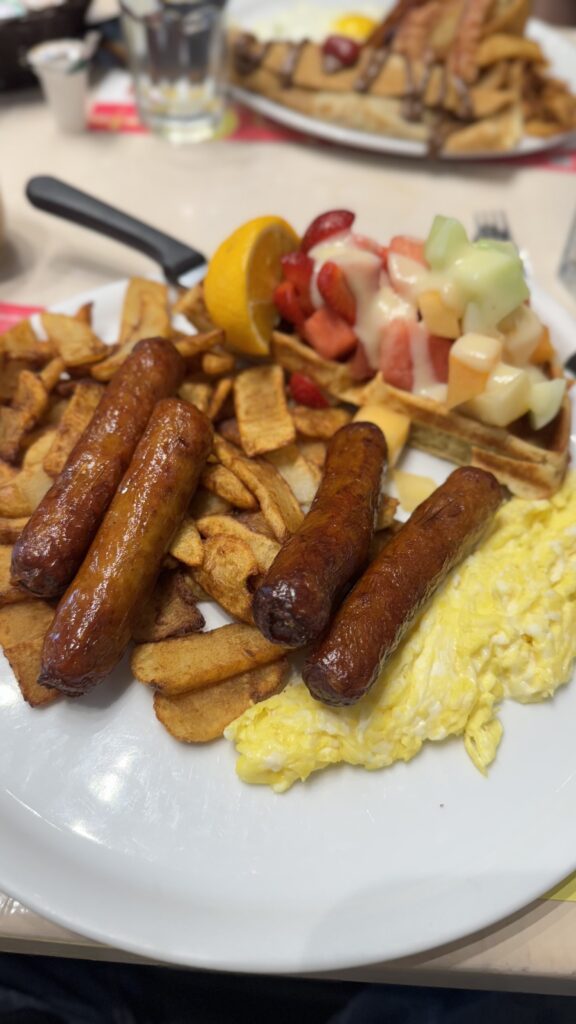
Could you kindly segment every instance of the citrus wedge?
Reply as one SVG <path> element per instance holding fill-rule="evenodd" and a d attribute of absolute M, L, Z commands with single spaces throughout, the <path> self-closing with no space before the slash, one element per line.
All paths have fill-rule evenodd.
<path fill-rule="evenodd" d="M 209 314 L 214 323 L 226 332 L 227 344 L 237 351 L 247 355 L 267 355 L 272 331 L 279 318 L 272 295 L 282 276 L 281 258 L 298 247 L 299 239 L 287 221 L 275 216 L 263 216 L 249 221 L 237 229 L 219 246 L 210 262 L 204 284 L 204 295 Z"/>

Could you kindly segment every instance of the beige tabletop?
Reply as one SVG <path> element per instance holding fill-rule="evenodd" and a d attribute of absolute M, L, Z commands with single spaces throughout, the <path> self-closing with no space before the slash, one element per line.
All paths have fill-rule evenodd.
<path fill-rule="evenodd" d="M 576 316 L 576 296 L 570 297 L 556 277 L 560 255 L 576 205 L 576 173 L 499 163 L 441 165 L 360 154 L 317 144 L 219 142 L 178 149 L 147 135 L 61 135 L 35 92 L 0 99 L 0 135 L 3 157 L 0 167 L 0 182 L 7 222 L 7 240 L 0 252 L 0 302 L 46 305 L 114 280 L 156 269 L 147 258 L 110 241 L 36 211 L 25 200 L 24 187 L 29 176 L 41 173 L 53 174 L 155 224 L 208 254 L 229 229 L 250 217 L 267 212 L 280 213 L 300 228 L 326 206 L 356 209 L 360 229 L 386 238 L 398 232 L 421 235 L 435 212 L 451 213 L 472 227 L 474 211 L 506 209 L 518 244 L 528 253 L 533 271 L 540 284 Z M 576 904 L 541 900 L 504 924 L 447 948 L 393 963 L 376 965 L 338 977 L 395 982 L 550 991 L 573 991 L 576 972 Z M 11 899 L 0 897 L 0 949 L 106 959 L 124 959 L 120 952 L 95 945 L 36 916 Z"/>

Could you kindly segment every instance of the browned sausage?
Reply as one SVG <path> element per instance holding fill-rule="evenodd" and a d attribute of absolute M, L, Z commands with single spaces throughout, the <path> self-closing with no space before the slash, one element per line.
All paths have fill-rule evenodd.
<path fill-rule="evenodd" d="M 327 634 L 312 652 L 304 666 L 303 677 L 312 695 L 327 704 L 338 705 L 352 704 L 365 694 L 376 680 L 384 663 L 396 648 L 417 614 L 431 597 L 452 568 L 472 550 L 487 530 L 503 498 L 502 490 L 493 474 L 466 466 L 454 471 L 443 485 L 416 509 L 411 517 L 383 549 L 361 578 L 339 610 Z"/>
<path fill-rule="evenodd" d="M 152 590 L 171 540 L 184 515 L 212 446 L 212 427 L 209 420 L 193 406 L 173 398 L 158 403 L 130 464 L 79 572 L 58 606 L 53 624 L 44 642 L 40 682 L 70 695 L 79 695 L 93 687 L 111 672 L 121 658 L 131 638 L 132 621 L 141 603 Z"/>
<path fill-rule="evenodd" d="M 182 379 L 185 367 L 182 358 L 173 346 L 161 338 L 142 340 L 113 377 L 98 405 L 91 421 L 71 453 L 64 468 L 31 517 L 13 549 L 11 570 L 14 580 L 31 593 L 46 598 L 59 597 L 73 578 L 92 541 L 158 400 L 174 393 Z"/>
<path fill-rule="evenodd" d="M 374 528 L 382 477 L 387 456 L 386 440 L 380 429 L 373 424 L 358 422 L 343 427 L 333 436 L 328 447 L 322 482 L 310 509 L 301 526 L 280 550 L 254 597 L 253 612 L 256 625 L 269 641 L 297 647 L 315 640 L 326 628 L 336 604 L 366 564 Z"/>

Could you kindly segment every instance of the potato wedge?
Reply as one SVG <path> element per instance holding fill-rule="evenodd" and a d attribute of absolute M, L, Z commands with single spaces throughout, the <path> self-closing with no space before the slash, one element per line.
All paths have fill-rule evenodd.
<path fill-rule="evenodd" d="M 14 518 L 0 517 L 0 545 L 11 545 L 15 543 L 28 521 L 28 516 Z"/>
<path fill-rule="evenodd" d="M 266 455 L 266 459 L 272 464 L 288 484 L 300 505 L 309 506 L 314 499 L 322 477 L 322 472 L 314 463 L 308 462 L 296 445 L 292 444 Z"/>
<path fill-rule="evenodd" d="M 273 531 L 276 538 L 281 542 L 294 532 L 302 522 L 303 514 L 294 495 L 284 480 L 273 466 L 262 460 L 254 459 L 250 460 L 243 456 L 235 447 L 216 434 L 214 441 L 214 451 L 222 463 L 236 474 L 254 495 L 258 502 L 262 512 Z"/>
<path fill-rule="evenodd" d="M 194 522 L 192 519 L 186 519 L 179 528 L 169 548 L 169 553 L 179 561 L 193 567 L 197 567 L 201 565 L 204 557 L 204 552 L 202 540 Z"/>
<path fill-rule="evenodd" d="M 209 331 L 214 325 L 210 318 L 204 301 L 203 290 L 203 284 L 201 282 L 180 295 L 173 308 L 174 313 L 183 315 L 200 331 Z"/>
<path fill-rule="evenodd" d="M 228 501 L 200 486 L 195 495 L 189 508 L 190 515 L 195 520 L 207 515 L 218 514 L 222 514 L 230 511 L 232 507 Z"/>
<path fill-rule="evenodd" d="M 322 470 L 325 462 L 326 456 L 327 446 L 324 441 L 316 440 L 298 440 L 298 446 L 299 450 L 306 460 Z"/>
<path fill-rule="evenodd" d="M 225 728 L 251 706 L 281 691 L 288 677 L 288 663 L 285 658 L 277 662 L 243 673 L 210 688 L 189 693 L 175 699 L 158 693 L 154 696 L 154 708 L 157 718 L 174 738 L 184 742 L 195 743 L 208 742 L 222 736 Z"/>
<path fill-rule="evenodd" d="M 49 342 L 39 341 L 29 320 L 22 320 L 0 336 L 0 359 L 2 355 L 7 361 L 19 361 L 36 366 L 40 366 L 49 361 L 55 355 L 55 347 Z"/>
<path fill-rule="evenodd" d="M 259 573 L 264 574 L 269 568 L 280 549 L 278 542 L 269 536 L 257 532 L 233 515 L 210 515 L 198 520 L 196 525 L 201 536 L 205 538 L 215 538 L 219 536 L 229 536 L 237 538 L 244 542 L 251 550 L 257 565 Z"/>
<path fill-rule="evenodd" d="M 233 380 L 229 377 L 224 377 L 218 381 L 214 389 L 207 412 L 208 416 L 213 422 L 219 417 L 232 391 L 233 385 Z"/>
<path fill-rule="evenodd" d="M 11 580 L 10 570 L 12 551 L 12 546 L 0 546 L 0 606 L 13 604 L 27 600 L 27 596 L 25 592 L 19 589 Z"/>
<path fill-rule="evenodd" d="M 15 646 L 24 638 L 27 643 L 40 638 L 43 640 L 51 625 L 54 617 L 54 608 L 45 601 L 33 599 L 28 599 L 21 603 L 11 605 L 0 608 L 0 646 L 5 649 Z"/>
<path fill-rule="evenodd" d="M 31 640 L 23 640 L 10 647 L 4 648 L 4 653 L 14 673 L 24 700 L 32 707 L 38 707 L 53 703 L 60 695 L 58 691 L 41 686 L 38 682 L 41 666 L 41 660 L 44 641 L 44 635 Z"/>
<path fill-rule="evenodd" d="M 234 404 L 243 450 L 249 456 L 260 455 L 291 444 L 295 439 L 295 428 L 287 406 L 284 385 L 284 373 L 280 366 L 274 365 L 251 368 L 239 374 L 234 383 Z"/>
<path fill-rule="evenodd" d="M 259 575 L 259 566 L 251 547 L 240 537 L 229 534 L 210 536 L 204 541 L 202 565 L 193 571 L 193 576 L 207 594 L 220 604 L 223 609 L 242 622 L 253 623 L 252 608 L 252 592 L 249 582 Z"/>
<path fill-rule="evenodd" d="M 43 466 L 46 473 L 53 478 L 60 474 L 72 450 L 82 435 L 91 419 L 103 393 L 103 387 L 96 382 L 88 380 L 79 382 L 60 420 L 51 445 L 44 458 Z"/>
<path fill-rule="evenodd" d="M 229 374 L 234 370 L 236 361 L 232 353 L 220 351 L 220 352 L 209 351 L 204 354 L 201 362 L 202 372 L 208 376 L 219 377 Z"/>
<path fill-rule="evenodd" d="M 203 412 L 207 413 L 209 408 L 213 392 L 213 388 L 210 383 L 185 380 L 180 387 L 178 391 L 178 397 L 187 402 L 195 406 Z"/>
<path fill-rule="evenodd" d="M 219 433 L 224 439 L 238 448 L 241 449 L 241 442 L 240 433 L 237 420 L 234 416 L 226 419 L 220 420 L 217 428 Z"/>
<path fill-rule="evenodd" d="M 208 464 L 201 476 L 201 483 L 207 489 L 220 497 L 236 508 L 247 510 L 254 510 L 258 508 L 258 502 L 254 496 L 233 471 L 221 465 L 212 465 Z"/>
<path fill-rule="evenodd" d="M 344 409 L 337 408 L 321 409 L 313 409 L 306 406 L 296 405 L 290 410 L 298 434 L 311 439 L 329 440 L 338 429 L 350 422 L 352 415 Z"/>
<path fill-rule="evenodd" d="M 379 531 L 387 529 L 393 524 L 397 508 L 399 504 L 398 500 L 388 495 L 384 494 L 381 498 L 378 510 L 375 529 Z"/>
<path fill-rule="evenodd" d="M 11 480 L 0 487 L 0 516 L 11 518 L 17 518 L 31 515 L 52 484 L 52 480 L 45 472 L 41 465 L 35 465 L 21 470 Z"/>
<path fill-rule="evenodd" d="M 224 339 L 224 332 L 218 328 L 213 328 L 204 332 L 192 335 L 186 334 L 181 334 L 174 337 L 172 341 L 182 357 L 189 362 L 208 353 L 218 345 L 222 343 Z"/>
<path fill-rule="evenodd" d="M 42 324 L 50 341 L 67 367 L 72 367 L 90 365 L 103 359 L 108 351 L 108 346 L 95 335 L 90 325 L 74 317 L 56 313 L 42 312 L 41 317 Z"/>
<path fill-rule="evenodd" d="M 344 393 L 358 383 L 353 379 L 345 365 L 332 360 L 323 359 L 310 346 L 299 340 L 296 336 L 274 331 L 272 337 L 271 350 L 272 360 L 290 373 L 300 372 L 310 377 L 322 387 L 336 395 Z"/>
<path fill-rule="evenodd" d="M 75 314 L 75 319 L 84 324 L 91 326 L 92 324 L 93 302 L 87 302 L 78 309 Z"/>
<path fill-rule="evenodd" d="M 130 280 L 125 294 L 120 325 L 119 340 L 121 347 L 130 342 L 134 344 L 144 338 L 155 337 L 170 338 L 172 333 L 171 322 L 168 307 L 168 289 L 166 285 L 156 281 L 135 277 Z"/>
<path fill-rule="evenodd" d="M 137 646 L 132 654 L 131 665 L 135 678 L 145 684 L 155 686 L 162 693 L 173 696 L 217 684 L 226 679 L 262 665 L 280 660 L 285 654 L 285 648 L 267 641 L 255 627 L 240 623 L 233 623 L 208 632 Z"/>
<path fill-rule="evenodd" d="M 0 458 L 10 462 L 17 461 L 26 436 L 38 423 L 47 409 L 48 405 L 48 392 L 38 375 L 28 370 L 22 370 L 19 375 L 16 390 L 12 398 L 10 407 L 0 407 Z"/>
<path fill-rule="evenodd" d="M 184 636 L 204 629 L 205 619 L 195 604 L 183 597 L 176 578 L 178 574 L 173 572 L 163 572 L 161 575 L 150 599 L 139 612 L 132 629 L 132 637 L 136 643 L 155 642 L 172 637 Z"/>

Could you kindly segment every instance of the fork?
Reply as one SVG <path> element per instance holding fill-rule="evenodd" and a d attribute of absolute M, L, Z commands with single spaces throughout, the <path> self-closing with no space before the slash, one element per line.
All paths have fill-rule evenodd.
<path fill-rule="evenodd" d="M 513 236 L 507 216 L 505 211 L 495 211 L 487 212 L 480 212 L 475 215 L 475 229 L 474 240 L 485 239 L 492 239 L 500 241 L 513 241 Z"/>

